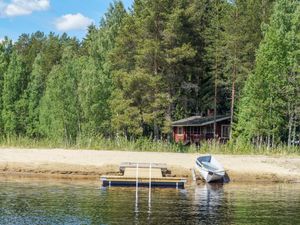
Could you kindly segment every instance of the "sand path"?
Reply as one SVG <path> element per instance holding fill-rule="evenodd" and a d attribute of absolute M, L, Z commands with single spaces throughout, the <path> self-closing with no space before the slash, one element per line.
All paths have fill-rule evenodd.
<path fill-rule="evenodd" d="M 18 174 L 34 174 L 72 176 L 91 177 L 95 178 L 102 174 L 118 172 L 118 165 L 122 162 L 147 162 L 166 163 L 174 175 L 179 176 L 188 176 L 191 174 L 190 170 L 194 165 L 194 161 L 198 154 L 176 153 L 140 152 L 112 151 L 76 150 L 54 149 L 28 149 L 6 148 L 0 148 L 0 171 L 2 175 L 17 173 Z M 232 181 L 273 181 L 300 182 L 300 157 L 280 157 L 245 155 L 216 155 L 216 157 L 223 165 L 228 172 L 229 176 Z"/>

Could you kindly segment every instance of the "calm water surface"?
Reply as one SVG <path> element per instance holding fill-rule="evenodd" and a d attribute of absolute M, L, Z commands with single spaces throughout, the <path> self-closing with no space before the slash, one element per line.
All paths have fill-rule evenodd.
<path fill-rule="evenodd" d="M 0 183 L 0 224 L 15 224 L 19 225 L 28 224 L 129 224 L 236 224 L 300 224 L 300 184 L 274 184 L 270 185 L 242 184 L 210 185 L 188 186 L 186 190 L 163 189 L 152 189 L 150 203 L 148 188 L 140 189 L 138 193 L 138 201 L 136 201 L 136 193 L 134 188 L 100 188 L 98 183 L 87 183 L 53 181 L 31 180 L 20 180 L 2 179 Z"/>

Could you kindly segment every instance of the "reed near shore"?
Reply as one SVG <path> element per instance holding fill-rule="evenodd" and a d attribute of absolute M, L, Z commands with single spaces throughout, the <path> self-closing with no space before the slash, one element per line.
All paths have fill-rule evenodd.
<path fill-rule="evenodd" d="M 181 143 L 177 144 L 169 141 L 159 140 L 155 140 L 148 138 L 130 139 L 123 137 L 109 138 L 105 138 L 101 136 L 89 138 L 80 137 L 82 138 L 77 138 L 75 142 L 63 141 L 59 142 L 47 139 L 36 139 L 25 137 L 4 137 L 0 138 L 0 146 L 3 147 L 32 148 L 59 148 L 72 149 L 111 150 L 127 151 L 150 152 L 163 152 L 186 153 L 206 153 L 208 152 L 212 154 L 229 154 L 238 155 L 242 154 L 259 155 L 300 155 L 300 146 L 289 146 L 282 144 L 271 147 L 264 145 L 255 145 L 238 142 L 233 143 L 229 142 L 225 144 L 214 141 L 210 141 L 202 142 L 201 145 L 188 145 L 186 146 Z"/>

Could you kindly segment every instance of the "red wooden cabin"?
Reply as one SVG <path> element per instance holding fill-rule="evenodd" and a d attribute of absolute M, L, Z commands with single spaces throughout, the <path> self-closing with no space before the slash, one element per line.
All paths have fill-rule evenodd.
<path fill-rule="evenodd" d="M 215 137 L 220 141 L 225 142 L 229 139 L 230 135 L 230 116 L 218 115 L 216 118 L 216 135 L 214 135 L 214 116 L 209 116 L 205 117 L 199 116 L 195 116 L 176 121 L 172 123 L 173 133 L 173 138 L 176 143 L 181 142 L 185 144 L 195 143 L 199 143 L 203 140 L 207 140 L 212 139 Z"/>

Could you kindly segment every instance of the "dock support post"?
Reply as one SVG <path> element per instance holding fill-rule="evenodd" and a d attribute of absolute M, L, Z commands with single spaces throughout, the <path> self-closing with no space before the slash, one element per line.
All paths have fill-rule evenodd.
<path fill-rule="evenodd" d="M 193 181 L 196 181 L 196 177 L 194 167 L 192 170 L 192 177 Z"/>
<path fill-rule="evenodd" d="M 149 197 L 148 201 L 149 209 L 150 211 L 151 203 L 151 192 L 152 182 L 151 184 L 152 180 L 152 165 L 150 162 L 149 171 Z"/>
<path fill-rule="evenodd" d="M 137 162 L 136 171 L 136 196 L 138 192 L 137 193 L 138 187 L 138 177 L 139 173 L 138 172 L 139 166 Z"/>
<path fill-rule="evenodd" d="M 151 184 L 152 180 L 152 165 L 150 162 L 149 169 L 149 189 L 148 204 L 148 221 L 150 221 L 151 209 L 151 192 L 152 182 Z"/>
<path fill-rule="evenodd" d="M 135 208 L 135 212 L 138 212 L 138 177 L 139 173 L 138 172 L 139 166 L 137 162 L 136 169 L 136 201 Z"/>

